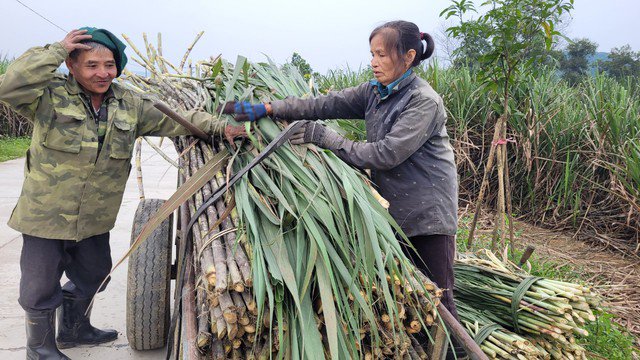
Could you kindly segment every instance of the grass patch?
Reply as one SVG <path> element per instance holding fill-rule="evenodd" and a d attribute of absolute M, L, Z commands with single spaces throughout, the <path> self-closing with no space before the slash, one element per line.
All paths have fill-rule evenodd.
<path fill-rule="evenodd" d="M 633 352 L 640 352 L 634 344 L 633 337 L 623 328 L 612 320 L 617 317 L 604 309 L 596 313 L 597 318 L 595 322 L 588 324 L 585 328 L 590 334 L 586 337 L 576 336 L 577 342 L 594 355 L 587 357 L 591 359 L 624 360 L 633 358 Z M 535 252 L 530 258 L 531 270 L 527 269 L 531 275 L 565 281 L 584 284 L 584 271 L 578 266 L 556 262 L 552 259 L 540 257 Z M 474 252 L 481 249 L 490 248 L 492 234 L 485 232 L 476 232 L 472 248 L 468 251 L 466 246 L 469 233 L 469 228 L 472 221 L 472 216 L 465 216 L 459 220 L 459 226 L 457 234 L 457 251 L 463 252 L 470 251 Z M 517 244 L 523 244 L 522 233 L 516 231 L 515 236 Z M 515 259 L 519 260 L 522 255 L 523 249 L 516 248 L 515 253 Z"/>
<path fill-rule="evenodd" d="M 31 139 L 27 137 L 21 137 L 19 138 L 0 138 L 0 162 L 2 162 L 13 159 L 25 156 L 25 153 L 28 148 L 30 144 Z"/>
<path fill-rule="evenodd" d="M 586 326 L 586 330 L 590 332 L 588 337 L 577 337 L 577 342 L 587 350 L 604 358 L 610 360 L 625 360 L 633 358 L 633 350 L 638 351 L 634 346 L 632 337 L 619 325 L 613 321 L 615 315 L 605 312 L 598 312 L 596 321 Z"/>

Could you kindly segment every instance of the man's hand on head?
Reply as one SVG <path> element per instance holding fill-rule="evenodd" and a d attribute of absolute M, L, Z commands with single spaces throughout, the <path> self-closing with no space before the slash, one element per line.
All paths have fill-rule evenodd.
<path fill-rule="evenodd" d="M 91 35 L 87 35 L 87 30 L 80 30 L 74 29 L 66 35 L 64 39 L 60 43 L 65 49 L 69 53 L 77 49 L 89 50 L 91 47 L 87 45 L 81 43 L 82 41 L 91 39 L 92 37 Z"/>

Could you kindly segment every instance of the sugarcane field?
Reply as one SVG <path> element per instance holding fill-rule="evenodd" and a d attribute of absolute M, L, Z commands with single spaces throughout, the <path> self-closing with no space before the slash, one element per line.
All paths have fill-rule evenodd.
<path fill-rule="evenodd" d="M 590 0 L 450 0 L 390 2 L 194 2 L 120 2 L 102 4 L 65 0 L 51 4 L 29 0 L 3 2 L 0 30 L 10 36 L 0 42 L 0 274 L 0 359 L 165 359 L 169 360 L 242 359 L 377 359 L 640 360 L 640 46 L 639 3 L 627 0 L 607 4 Z"/>

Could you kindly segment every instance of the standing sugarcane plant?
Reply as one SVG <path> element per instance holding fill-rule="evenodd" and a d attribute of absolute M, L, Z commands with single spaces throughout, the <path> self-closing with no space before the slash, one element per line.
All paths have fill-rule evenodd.
<path fill-rule="evenodd" d="M 488 0 L 481 4 L 489 9 L 476 19 L 466 20 L 463 15 L 477 11 L 472 0 L 452 0 L 453 4 L 439 14 L 447 19 L 457 17 L 461 24 L 447 28 L 447 34 L 470 44 L 481 35 L 489 46 L 477 58 L 477 68 L 479 79 L 485 83 L 487 91 L 495 92 L 501 100 L 501 107 L 494 107 L 501 114 L 497 119 L 471 226 L 467 246 L 471 248 L 477 222 L 494 163 L 497 165 L 498 177 L 497 209 L 494 233 L 492 240 L 492 250 L 496 250 L 497 245 L 505 246 L 505 220 L 509 223 L 510 251 L 514 257 L 514 240 L 508 163 L 507 162 L 508 124 L 511 116 L 512 100 L 512 89 L 517 87 L 520 74 L 532 72 L 542 63 L 545 52 L 540 46 L 542 43 L 548 52 L 557 37 L 562 35 L 554 28 L 561 16 L 568 13 L 573 7 L 573 0 Z M 462 47 L 457 52 L 464 51 Z"/>

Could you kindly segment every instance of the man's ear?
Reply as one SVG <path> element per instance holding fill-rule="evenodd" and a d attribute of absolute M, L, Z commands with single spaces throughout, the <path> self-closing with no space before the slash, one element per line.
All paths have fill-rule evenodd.
<path fill-rule="evenodd" d="M 66 67 L 68 68 L 70 74 L 73 75 L 73 65 L 75 62 L 69 57 L 68 56 L 65 60 Z"/>

